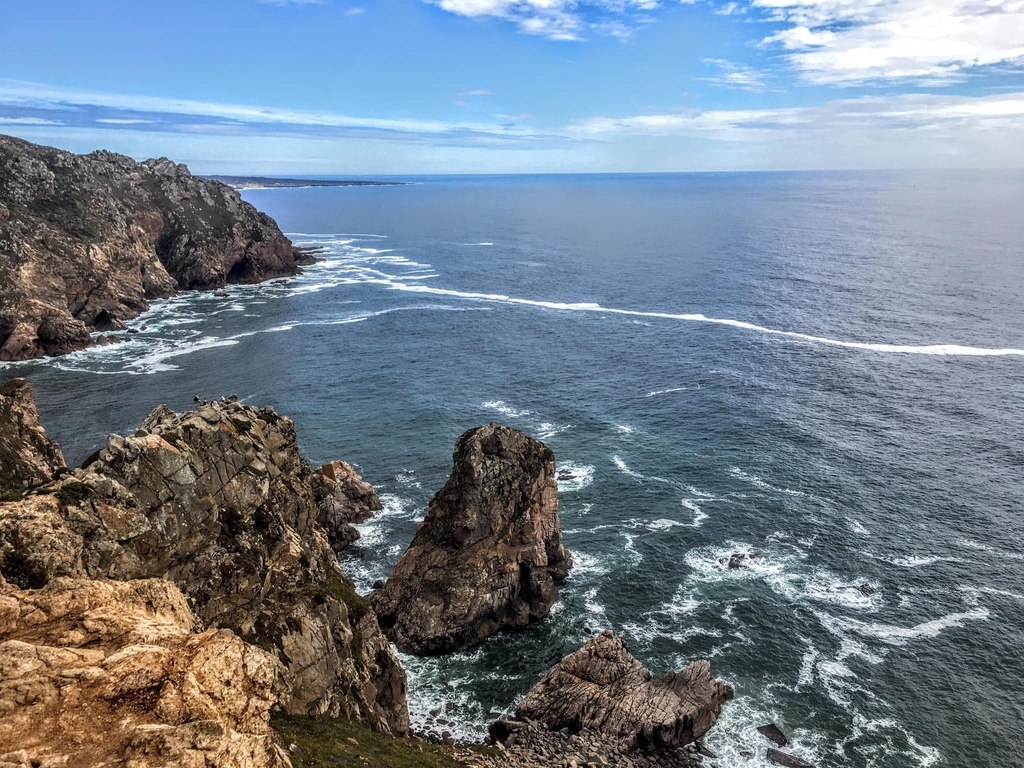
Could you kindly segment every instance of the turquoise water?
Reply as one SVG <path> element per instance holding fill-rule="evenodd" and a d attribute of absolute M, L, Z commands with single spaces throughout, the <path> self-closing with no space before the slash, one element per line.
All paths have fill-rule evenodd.
<path fill-rule="evenodd" d="M 726 174 L 649 176 L 428 178 L 408 187 L 259 190 L 244 193 L 302 244 L 324 246 L 328 260 L 294 279 L 159 302 L 133 325 L 142 330 L 123 345 L 5 369 L 34 381 L 46 428 L 79 461 L 112 432 L 130 432 L 157 402 L 188 409 L 193 398 L 237 393 L 249 403 L 272 405 L 296 420 L 304 453 L 315 463 L 344 457 L 380 489 L 386 507 L 342 560 L 363 590 L 389 572 L 449 471 L 454 438 L 470 427 L 497 420 L 545 440 L 575 477 L 561 484 L 561 521 L 576 564 L 551 619 L 525 632 L 495 638 L 473 652 L 440 659 L 408 659 L 414 722 L 445 701 L 456 705 L 445 728 L 470 739 L 538 679 L 549 665 L 604 627 L 625 633 L 633 651 L 658 673 L 705 656 L 738 693 L 707 742 L 723 757 L 713 765 L 762 766 L 766 743 L 753 727 L 774 720 L 790 734 L 797 752 L 823 766 L 1003 766 L 1024 764 L 1024 520 L 1024 253 L 1024 176 L 961 174 Z M 761 553 L 751 567 L 729 570 L 721 560 L 736 552 Z"/>

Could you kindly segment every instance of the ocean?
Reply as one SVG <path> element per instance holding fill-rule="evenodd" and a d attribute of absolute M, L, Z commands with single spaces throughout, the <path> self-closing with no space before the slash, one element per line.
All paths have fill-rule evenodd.
<path fill-rule="evenodd" d="M 794 752 L 824 767 L 1024 766 L 1024 216 L 1024 174 L 919 172 L 460 177 L 419 178 L 410 186 L 248 190 L 243 196 L 276 219 L 297 244 L 324 247 L 326 260 L 298 277 L 155 302 L 125 343 L 50 360 L 3 366 L 2 375 L 27 375 L 35 386 L 44 425 L 76 464 L 113 433 L 131 433 L 157 403 L 188 410 L 194 398 L 237 394 L 247 403 L 273 406 L 296 421 L 303 453 L 315 464 L 345 458 L 380 490 L 385 507 L 341 561 L 363 591 L 396 563 L 450 469 L 453 441 L 467 429 L 495 420 L 545 440 L 572 477 L 560 482 L 560 515 L 575 566 L 549 619 L 523 632 L 493 638 L 472 652 L 430 659 L 407 657 L 413 723 L 475 739 L 556 661 L 605 627 L 625 634 L 632 652 L 658 674 L 704 657 L 737 694 L 705 741 L 720 757 L 708 765 L 764 767 L 766 742 L 755 727 L 773 721 L 791 736 Z M 758 554 L 742 568 L 727 567 L 733 553 Z"/>

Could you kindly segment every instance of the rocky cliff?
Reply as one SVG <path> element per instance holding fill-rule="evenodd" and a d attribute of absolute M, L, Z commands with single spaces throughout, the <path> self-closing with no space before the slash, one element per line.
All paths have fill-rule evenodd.
<path fill-rule="evenodd" d="M 385 585 L 370 597 L 382 628 L 401 650 L 419 654 L 436 654 L 467 649 L 501 630 L 521 629 L 545 617 L 559 595 L 555 582 L 566 577 L 572 561 L 561 540 L 554 453 L 545 445 L 516 430 L 493 424 L 465 432 L 457 441 L 453 456 L 453 469 L 445 486 L 432 499 L 425 519 L 418 528 L 413 541 L 393 570 Z"/>
<path fill-rule="evenodd" d="M 17 360 L 66 353 L 90 345 L 92 332 L 117 329 L 147 307 L 147 301 L 183 290 L 216 288 L 229 283 L 248 283 L 297 273 L 310 259 L 294 248 L 272 219 L 242 200 L 237 191 L 223 184 L 193 176 L 185 166 L 163 159 L 140 162 L 106 151 L 77 155 L 0 135 L 0 360 Z"/>
<path fill-rule="evenodd" d="M 319 524 L 313 471 L 299 453 L 293 423 L 270 409 L 258 409 L 231 402 L 220 402 L 180 416 L 160 406 L 131 437 L 109 436 L 106 446 L 78 468 L 19 500 L 0 504 L 0 574 L 19 588 L 42 588 L 58 576 L 131 580 L 158 577 L 172 581 L 184 593 L 203 627 L 225 628 L 274 655 L 283 664 L 285 685 L 281 706 L 289 713 L 341 715 L 367 723 L 384 732 L 404 734 L 408 728 L 405 675 L 367 604 L 344 576 Z"/>

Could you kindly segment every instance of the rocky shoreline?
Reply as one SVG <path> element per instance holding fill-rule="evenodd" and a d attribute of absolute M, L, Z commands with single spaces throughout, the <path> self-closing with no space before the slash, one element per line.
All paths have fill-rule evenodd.
<path fill-rule="evenodd" d="M 298 274 L 303 265 L 314 263 L 315 256 L 294 247 L 272 219 L 241 199 L 239 192 L 225 184 L 191 175 L 187 167 L 164 158 L 139 163 L 123 155 L 102 151 L 79 155 L 0 135 L 0 360 L 11 361 L 66 354 L 113 338 L 97 334 L 125 329 L 125 322 L 146 310 L 149 301 L 189 290 L 215 290 L 229 284 L 249 283 Z"/>
<path fill-rule="evenodd" d="M 381 507 L 375 491 L 344 461 L 313 469 L 299 454 L 293 422 L 268 408 L 253 408 L 230 397 L 179 415 L 160 405 L 131 436 L 113 436 L 78 468 L 69 468 L 39 423 L 29 383 L 13 379 L 0 392 L 0 766 L 300 766 L 328 744 L 363 755 L 361 764 L 373 765 L 371 754 L 410 749 L 400 764 L 412 765 L 427 745 L 410 740 L 405 675 L 385 636 L 427 638 L 417 648 L 435 654 L 543 620 L 572 561 L 561 544 L 554 456 L 544 444 L 498 424 L 469 431 L 456 444 L 451 475 L 391 578 L 367 599 L 359 595 L 339 567 L 336 552 L 353 541 L 352 525 Z M 561 661 L 526 695 L 514 719 L 493 724 L 490 748 L 439 744 L 435 766 L 693 766 L 701 759 L 697 741 L 714 723 L 733 690 L 713 678 L 706 661 L 665 676 L 652 676 L 628 651 L 623 640 L 606 631 Z M 332 722 L 370 728 L 356 737 L 317 736 L 301 747 L 281 735 L 335 730 Z M 439 567 L 450 572 L 449 583 L 432 575 Z"/>

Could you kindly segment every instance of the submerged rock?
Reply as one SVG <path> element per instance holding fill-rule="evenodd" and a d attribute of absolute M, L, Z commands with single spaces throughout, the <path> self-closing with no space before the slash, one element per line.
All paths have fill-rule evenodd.
<path fill-rule="evenodd" d="M 236 190 L 217 182 L 193 176 L 185 166 L 163 159 L 137 162 L 128 157 L 104 151 L 78 155 L 0 135 L 0 360 L 17 360 L 63 354 L 98 343 L 110 343 L 114 337 L 91 338 L 91 332 L 124 329 L 124 322 L 146 309 L 150 300 L 169 296 L 181 290 L 219 288 L 229 283 L 249 283 L 299 273 L 301 264 L 313 263 L 312 257 L 295 249 L 273 220 L 242 199 Z"/>
<path fill-rule="evenodd" d="M 683 746 L 700 738 L 715 724 L 723 704 L 734 695 L 731 687 L 713 678 L 708 661 L 695 661 L 680 672 L 655 677 L 629 652 L 623 640 L 606 631 L 560 661 L 525 696 L 517 710 L 517 720 L 537 721 L 551 730 L 568 729 L 570 733 L 596 732 L 627 750 L 652 751 Z"/>
<path fill-rule="evenodd" d="M 788 745 L 789 741 L 785 734 L 773 723 L 757 727 L 758 732 L 777 745 L 783 747 Z"/>
<path fill-rule="evenodd" d="M 493 424 L 465 432 L 456 443 L 451 474 L 445 486 L 432 499 L 425 519 L 418 527 L 414 539 L 382 588 L 371 594 L 371 603 L 386 634 L 403 651 L 425 655 L 469 649 L 499 631 L 520 629 L 546 617 L 559 592 L 554 583 L 567 575 L 572 558 L 562 544 L 555 476 L 555 455 L 546 445 L 516 430 Z"/>
<path fill-rule="evenodd" d="M 28 381 L 18 378 L 0 385 L 0 498 L 19 495 L 33 487 L 49 482 L 57 471 L 65 467 L 64 458 L 58 445 L 48 438 L 39 421 L 32 388 Z"/>
<path fill-rule="evenodd" d="M 186 768 L 285 768 L 292 765 L 275 741 L 268 719 L 282 689 L 283 667 L 274 656 L 241 640 L 229 631 L 212 629 L 196 633 L 195 621 L 182 593 L 171 583 L 161 579 L 121 582 L 57 579 L 40 590 L 23 591 L 0 580 L 0 756 L 2 765 L 68 766 L 130 765 L 136 768 L 179 766 Z"/>
<path fill-rule="evenodd" d="M 814 764 L 793 755 L 786 753 L 774 748 L 768 748 L 767 757 L 770 762 L 789 768 L 815 768 Z"/>
<path fill-rule="evenodd" d="M 160 406 L 132 437 L 109 436 L 106 445 L 71 475 L 19 502 L 0 504 L 0 574 L 23 586 L 39 587 L 62 575 L 125 580 L 158 577 L 174 581 L 189 600 L 203 626 L 227 628 L 272 653 L 283 662 L 286 687 L 281 702 L 288 713 L 344 715 L 389 733 L 404 734 L 408 729 L 405 674 L 367 604 L 345 577 L 319 524 L 312 470 L 298 452 L 294 423 L 272 411 L 221 401 L 179 415 Z"/>

